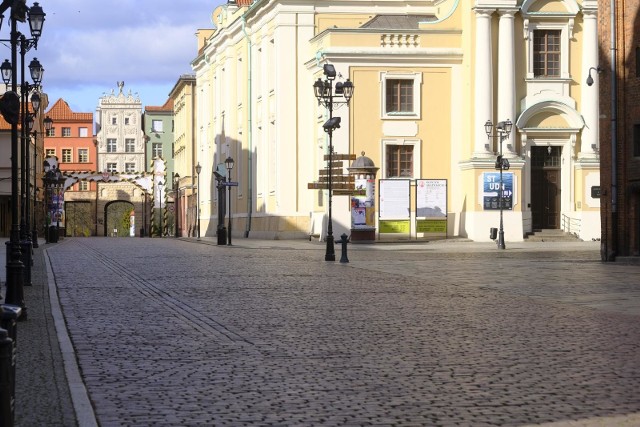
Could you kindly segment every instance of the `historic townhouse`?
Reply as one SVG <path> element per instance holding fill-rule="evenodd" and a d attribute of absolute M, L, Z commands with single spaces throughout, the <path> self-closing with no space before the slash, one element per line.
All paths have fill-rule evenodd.
<path fill-rule="evenodd" d="M 599 197 L 598 83 L 584 85 L 591 67 L 597 66 L 597 2 L 589 0 L 462 1 L 296 1 L 260 0 L 222 5 L 212 12 L 216 30 L 199 32 L 199 53 L 192 63 L 196 76 L 197 103 L 196 158 L 201 165 L 200 213 L 203 232 L 211 236 L 217 231 L 219 197 L 214 170 L 225 172 L 220 166 L 229 156 L 236 161 L 229 178 L 239 185 L 231 188 L 231 212 L 234 234 L 283 238 L 326 234 L 327 191 L 311 183 L 324 181 L 329 139 L 325 128 L 329 112 L 314 97 L 314 82 L 326 80 L 325 65 L 335 68 L 335 83 L 350 80 L 356 88 L 349 106 L 336 104 L 332 115 L 341 117 L 340 127 L 331 130 L 334 154 L 350 159 L 334 166 L 336 178 L 349 183 L 347 166 L 363 153 L 375 176 L 362 185 L 356 175 L 353 186 L 368 187 L 365 205 L 356 195 L 337 190 L 333 199 L 334 236 L 358 227 L 361 212 L 380 237 L 423 238 L 432 235 L 465 236 L 477 241 L 490 240 L 490 228 L 498 227 L 501 201 L 506 241 L 518 241 L 537 229 L 564 229 L 584 239 L 600 238 Z"/>
<path fill-rule="evenodd" d="M 170 92 L 169 97 L 172 101 L 174 106 L 173 117 L 174 122 L 173 143 L 173 153 L 174 181 L 176 192 L 175 206 L 178 217 L 176 223 L 179 236 L 196 236 L 196 202 L 194 190 L 196 183 L 196 176 L 195 167 L 197 163 L 194 157 L 195 151 L 195 114 L 196 97 L 195 92 L 195 75 L 187 74 L 180 77 Z"/>
<path fill-rule="evenodd" d="M 93 132 L 93 113 L 85 113 L 73 112 L 66 101 L 60 99 L 44 114 L 52 119 L 54 124 L 44 139 L 44 159 L 51 157 L 57 158 L 59 168 L 63 173 L 79 171 L 95 171 L 97 167 L 97 152 Z M 96 218 L 95 212 L 96 188 L 95 182 L 85 181 L 80 181 L 67 188 L 64 193 L 64 218 L 60 225 L 65 231 L 66 236 L 89 236 L 95 234 Z"/>

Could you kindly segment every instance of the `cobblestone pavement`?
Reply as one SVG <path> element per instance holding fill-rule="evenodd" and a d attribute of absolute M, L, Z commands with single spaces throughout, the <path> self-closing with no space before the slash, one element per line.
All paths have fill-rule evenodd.
<path fill-rule="evenodd" d="M 250 242 L 238 238 L 232 248 L 173 239 L 121 239 L 87 238 L 67 239 L 47 249 L 62 308 L 84 382 L 100 426 L 195 426 L 252 425 L 297 426 L 336 425 L 360 426 L 518 426 L 547 423 L 551 425 L 640 425 L 640 303 L 638 266 L 600 263 L 597 243 L 549 251 L 536 246 L 512 245 L 505 251 L 477 244 L 469 251 L 464 244 L 422 245 L 349 245 L 349 264 L 325 262 L 323 245 L 306 242 Z"/>

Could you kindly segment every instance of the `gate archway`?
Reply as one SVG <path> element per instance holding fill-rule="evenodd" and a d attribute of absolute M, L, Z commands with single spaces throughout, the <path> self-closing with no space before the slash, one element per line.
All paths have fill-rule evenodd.
<path fill-rule="evenodd" d="M 130 237 L 130 213 L 135 210 L 133 203 L 126 201 L 117 200 L 106 204 L 104 210 L 104 235 L 114 237 Z"/>
<path fill-rule="evenodd" d="M 71 202 L 65 202 L 65 224 L 66 236 L 71 237 L 88 237 L 92 235 L 92 230 L 94 230 L 94 212 L 92 212 L 92 206 L 90 202 L 80 201 L 75 201 Z"/>

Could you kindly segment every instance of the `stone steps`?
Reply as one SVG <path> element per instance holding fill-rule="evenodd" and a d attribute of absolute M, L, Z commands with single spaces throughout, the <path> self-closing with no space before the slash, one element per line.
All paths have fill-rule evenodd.
<path fill-rule="evenodd" d="M 525 237 L 525 241 L 538 242 L 570 242 L 581 241 L 574 234 L 568 233 L 562 230 L 556 229 L 545 229 L 543 230 L 536 230 Z"/>

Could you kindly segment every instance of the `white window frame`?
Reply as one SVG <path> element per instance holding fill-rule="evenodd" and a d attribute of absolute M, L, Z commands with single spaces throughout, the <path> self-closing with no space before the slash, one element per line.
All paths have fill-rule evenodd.
<path fill-rule="evenodd" d="M 136 172 L 136 164 L 133 162 L 128 162 L 126 163 L 125 164 L 125 173 L 132 173 Z"/>
<path fill-rule="evenodd" d="M 86 181 L 80 181 L 79 183 L 78 190 L 81 191 L 88 191 L 89 189 L 89 183 Z"/>
<path fill-rule="evenodd" d="M 45 158 L 52 157 L 56 157 L 56 149 L 54 148 L 47 148 L 45 151 Z"/>
<path fill-rule="evenodd" d="M 136 138 L 126 138 L 125 141 L 125 152 L 128 153 L 134 153 L 136 148 L 135 139 Z M 130 149 L 131 147 L 131 151 Z"/>
<path fill-rule="evenodd" d="M 422 178 L 420 171 L 421 171 L 421 140 L 417 139 L 399 138 L 391 139 L 393 138 L 382 139 L 381 146 L 382 150 L 380 156 L 382 160 L 381 170 L 382 170 L 382 179 L 418 179 Z M 386 176 L 387 167 L 386 163 L 387 163 L 386 157 L 387 146 L 396 146 L 398 145 L 413 146 L 413 175 L 410 177 L 390 177 Z"/>
<path fill-rule="evenodd" d="M 108 138 L 106 141 L 106 152 L 109 153 L 116 153 L 117 151 L 117 139 L 115 138 Z M 110 149 L 111 144 L 110 143 L 112 140 L 113 142 L 113 150 Z"/>
<path fill-rule="evenodd" d="M 88 128 L 86 127 L 80 127 L 78 131 L 79 133 L 79 137 L 88 137 Z"/>
<path fill-rule="evenodd" d="M 70 148 L 63 148 L 62 150 L 61 163 L 72 163 L 73 161 L 73 150 Z"/>
<path fill-rule="evenodd" d="M 526 81 L 562 81 L 571 79 L 570 70 L 570 40 L 573 36 L 573 29 L 574 21 L 573 17 L 565 15 L 563 20 L 555 19 L 551 20 L 536 16 L 530 16 L 532 17 L 524 20 L 525 24 L 523 29 L 527 52 L 526 77 Z M 534 31 L 539 30 L 560 30 L 560 77 L 547 77 L 541 76 L 537 78 L 534 74 Z"/>
<path fill-rule="evenodd" d="M 152 132 L 157 133 L 162 133 L 164 132 L 163 129 L 164 128 L 162 120 L 152 119 L 151 128 Z"/>
<path fill-rule="evenodd" d="M 71 137 L 71 127 L 62 127 L 62 137 Z"/>
<path fill-rule="evenodd" d="M 422 112 L 421 102 L 422 72 L 380 72 L 380 114 L 382 119 L 389 120 L 401 120 L 409 118 L 418 120 L 421 119 L 421 110 Z M 390 114 L 386 112 L 386 82 L 389 80 L 413 80 L 413 112 L 395 112 Z"/>
<path fill-rule="evenodd" d="M 106 168 L 107 172 L 114 173 L 118 172 L 117 171 L 117 163 L 115 162 L 107 162 L 106 164 Z"/>
<path fill-rule="evenodd" d="M 89 161 L 89 150 L 86 148 L 79 148 L 78 150 L 77 148 L 78 158 L 78 163 L 88 163 Z M 83 161 L 82 157 L 84 153 L 85 158 Z"/>

